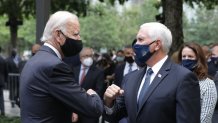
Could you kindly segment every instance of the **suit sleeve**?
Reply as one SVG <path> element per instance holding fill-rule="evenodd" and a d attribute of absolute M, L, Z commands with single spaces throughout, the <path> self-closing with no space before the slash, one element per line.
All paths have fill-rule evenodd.
<path fill-rule="evenodd" d="M 53 68 L 52 73 L 50 76 L 50 79 L 49 90 L 52 95 L 63 103 L 70 107 L 71 108 L 73 112 L 89 117 L 98 117 L 102 114 L 103 110 L 103 104 L 99 96 L 94 94 L 92 95 L 87 94 L 85 90 L 81 88 L 71 75 L 73 75 L 72 71 L 66 64 L 62 63 L 60 63 Z"/>
<path fill-rule="evenodd" d="M 96 91 L 99 95 L 101 98 L 102 99 L 103 99 L 104 89 L 104 75 L 103 71 L 99 71 L 99 74 L 96 81 L 97 81 L 96 84 Z"/>
<path fill-rule="evenodd" d="M 115 122 L 119 122 L 122 118 L 127 117 L 127 112 L 126 110 L 125 99 L 124 95 L 122 95 L 116 98 L 116 100 L 114 102 L 112 114 L 107 114 L 105 110 L 103 117 L 105 118 L 105 120 L 113 123 Z M 122 83 L 126 83 L 128 76 L 129 75 L 125 76 L 123 81 L 122 82 Z M 125 91 L 127 89 L 126 86 L 126 84 L 123 84 L 122 87 Z"/>
<path fill-rule="evenodd" d="M 200 103 L 200 89 L 198 81 L 196 77 L 193 73 L 190 72 L 184 76 L 181 83 L 180 84 L 177 90 L 177 94 L 176 99 L 177 103 L 176 108 L 176 113 L 177 123 L 200 123 L 200 114 L 201 110 Z"/>

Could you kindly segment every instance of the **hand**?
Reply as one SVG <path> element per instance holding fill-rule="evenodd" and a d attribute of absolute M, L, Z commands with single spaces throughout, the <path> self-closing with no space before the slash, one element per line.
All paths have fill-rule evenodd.
<path fill-rule="evenodd" d="M 88 89 L 87 92 L 89 95 L 97 94 L 94 90 L 90 89 Z"/>
<path fill-rule="evenodd" d="M 105 93 L 104 94 L 104 101 L 106 106 L 111 107 L 112 107 L 112 104 L 113 102 L 116 98 L 117 97 L 123 94 L 124 92 L 124 90 L 123 90 L 118 86 L 114 84 L 113 84 L 107 88 Z"/>
<path fill-rule="evenodd" d="M 74 113 L 72 113 L 72 122 L 77 122 L 78 120 L 78 114 Z"/>

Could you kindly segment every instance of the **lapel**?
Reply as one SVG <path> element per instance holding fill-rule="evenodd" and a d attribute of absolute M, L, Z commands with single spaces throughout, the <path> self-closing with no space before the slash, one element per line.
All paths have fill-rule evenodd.
<path fill-rule="evenodd" d="M 169 58 L 168 58 L 160 69 L 158 73 L 156 75 L 148 89 L 146 93 L 142 103 L 142 107 L 139 107 L 139 109 L 137 113 L 137 117 L 142 108 L 145 104 L 145 103 L 151 95 L 155 90 L 156 88 L 168 74 L 171 66 L 172 64 L 172 63 Z"/>
<path fill-rule="evenodd" d="M 88 80 L 92 77 L 92 73 L 94 73 L 93 66 L 94 65 L 90 66 L 86 74 L 83 82 L 82 85 L 86 85 L 87 84 L 87 80 Z"/>
<path fill-rule="evenodd" d="M 133 111 L 135 115 L 137 112 L 137 96 L 140 85 L 144 75 L 146 71 L 146 67 L 138 71 L 135 77 L 130 77 L 132 78 L 131 82 L 137 82 L 132 84 L 131 83 L 132 87 L 129 88 L 133 88 L 132 92 L 129 93 L 133 93 L 132 97 L 133 96 L 132 102 L 129 104 L 133 104 L 134 108 L 132 109 L 135 111 Z"/>

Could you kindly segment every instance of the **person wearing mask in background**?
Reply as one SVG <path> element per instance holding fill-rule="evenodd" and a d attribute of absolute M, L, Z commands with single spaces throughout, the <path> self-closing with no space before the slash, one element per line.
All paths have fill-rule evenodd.
<path fill-rule="evenodd" d="M 213 79 L 216 73 L 217 70 L 218 72 L 218 43 L 214 44 L 211 48 L 211 54 L 210 61 L 208 63 L 208 72 L 209 76 Z"/>
<path fill-rule="evenodd" d="M 145 62 L 147 67 L 130 73 L 123 78 L 123 87 L 122 89 L 116 85 L 112 85 L 107 88 L 104 97 L 105 110 L 104 114 L 105 120 L 112 122 L 116 121 L 120 119 L 125 116 L 128 116 L 128 122 L 131 123 L 200 123 L 200 91 L 198 81 L 196 76 L 190 71 L 180 65 L 173 63 L 170 59 L 167 54 L 169 52 L 172 42 L 172 36 L 170 30 L 164 25 L 160 23 L 156 22 L 142 24 L 139 30 L 137 36 L 137 41 L 133 48 L 137 58 L 142 62 Z"/>
<path fill-rule="evenodd" d="M 0 115 L 5 115 L 5 112 L 4 99 L 3 89 L 6 81 L 7 79 L 7 74 L 6 61 L 5 60 L 1 55 L 2 48 L 0 46 Z"/>
<path fill-rule="evenodd" d="M 212 123 L 218 123 L 218 101 L 217 101 L 214 112 L 212 120 Z M 216 86 L 217 94 L 218 92 L 218 71 L 217 71 L 214 78 L 214 82 Z"/>
<path fill-rule="evenodd" d="M 125 56 L 124 55 L 124 51 L 123 50 L 119 50 L 116 52 L 116 56 L 114 60 L 114 61 L 116 65 L 116 66 L 122 64 L 124 61 Z"/>
<path fill-rule="evenodd" d="M 81 86 L 81 87 L 85 89 L 85 90 L 92 89 L 97 92 L 98 95 L 102 98 L 105 90 L 104 85 L 104 75 L 103 70 L 100 69 L 96 67 L 93 63 L 93 58 L 94 52 L 92 48 L 84 47 L 86 48 L 83 48 L 79 55 L 80 57 L 81 65 L 74 68 L 73 67 L 75 79 Z M 90 118 L 80 115 L 79 114 L 77 123 L 98 123 L 98 119 L 100 118 Z M 77 117 L 75 113 L 73 117 Z"/>
<path fill-rule="evenodd" d="M 72 123 L 72 112 L 85 116 L 92 118 L 98 118 L 102 114 L 103 110 L 103 105 L 101 99 L 95 91 L 91 89 L 87 91 L 81 87 L 72 75 L 74 74 L 71 68 L 67 64 L 62 61 L 62 58 L 75 55 L 81 51 L 82 47 L 82 42 L 80 39 L 80 28 L 79 21 L 77 16 L 69 12 L 65 11 L 59 11 L 51 15 L 45 27 L 42 39 L 43 45 L 40 49 L 25 65 L 22 71 L 20 78 L 20 93 L 21 115 L 21 122 L 24 123 Z"/>
<path fill-rule="evenodd" d="M 31 50 L 31 54 L 33 57 L 40 48 L 42 46 L 39 44 L 33 44 Z M 23 60 L 19 63 L 19 72 L 20 74 L 24 66 L 28 59 L 27 58 Z"/>
<path fill-rule="evenodd" d="M 186 43 L 180 48 L 178 56 L 179 62 L 180 64 L 194 73 L 198 78 L 200 87 L 201 103 L 201 123 L 211 123 L 214 110 L 217 100 L 217 94 L 216 87 L 213 81 L 214 80 L 209 79 L 207 73 L 208 68 L 207 67 L 207 63 L 202 49 L 201 46 L 193 42 L 189 43 Z"/>
<path fill-rule="evenodd" d="M 129 73 L 135 70 L 137 70 L 137 68 L 138 68 L 136 63 L 134 61 L 134 52 L 131 45 L 127 45 L 126 47 L 125 45 L 124 52 L 124 57 L 125 55 L 124 60 L 125 62 L 124 63 L 117 66 L 116 65 L 115 74 L 114 84 L 120 87 L 121 87 L 121 83 L 124 76 Z"/>

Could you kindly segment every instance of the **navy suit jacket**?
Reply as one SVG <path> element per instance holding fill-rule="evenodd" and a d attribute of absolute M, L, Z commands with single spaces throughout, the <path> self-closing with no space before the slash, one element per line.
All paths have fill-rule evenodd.
<path fill-rule="evenodd" d="M 21 119 L 22 123 L 71 123 L 71 118 L 72 112 L 89 117 L 99 117 L 103 111 L 103 105 L 101 100 L 99 96 L 95 95 L 91 95 L 87 94 L 85 90 L 81 88 L 75 80 L 73 74 L 72 69 L 60 59 L 56 55 L 53 50 L 46 46 L 42 46 L 40 50 L 26 63 L 21 74 L 20 81 L 20 90 L 21 112 Z"/>
<path fill-rule="evenodd" d="M 119 97 L 115 102 L 114 107 L 114 114 L 110 115 L 105 114 L 105 118 L 113 122 L 113 120 L 118 120 L 127 114 L 128 116 L 129 123 L 200 123 L 200 93 L 199 84 L 197 79 L 195 75 L 190 71 L 170 61 L 169 57 L 163 65 L 157 74 L 149 87 L 143 100 L 143 105 L 137 111 L 137 95 L 139 87 L 146 70 L 146 68 L 135 71 L 131 73 L 124 77 L 123 82 L 124 95 Z"/>

